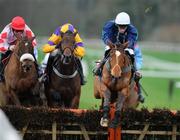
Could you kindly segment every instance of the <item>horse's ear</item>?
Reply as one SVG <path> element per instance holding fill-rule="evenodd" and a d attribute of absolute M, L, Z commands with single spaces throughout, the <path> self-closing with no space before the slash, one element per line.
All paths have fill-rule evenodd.
<path fill-rule="evenodd" d="M 19 32 L 15 32 L 14 34 L 17 39 L 17 40 L 21 40 L 22 38 L 22 34 Z"/>
<path fill-rule="evenodd" d="M 64 34 L 64 32 L 60 31 L 61 38 L 63 38 Z"/>
<path fill-rule="evenodd" d="M 126 42 L 122 44 L 124 49 L 128 47 L 129 43 L 129 41 Z"/>
<path fill-rule="evenodd" d="M 111 49 L 115 48 L 115 45 L 109 40 L 108 39 L 107 44 L 110 48 Z"/>
<path fill-rule="evenodd" d="M 33 40 L 37 37 L 35 36 L 34 36 L 28 40 L 31 42 L 33 42 Z"/>
<path fill-rule="evenodd" d="M 77 31 L 73 33 L 73 34 L 75 38 L 78 32 Z"/>

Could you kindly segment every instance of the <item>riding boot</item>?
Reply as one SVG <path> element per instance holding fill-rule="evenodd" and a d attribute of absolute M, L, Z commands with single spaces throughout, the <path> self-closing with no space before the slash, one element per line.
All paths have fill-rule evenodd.
<path fill-rule="evenodd" d="M 38 76 L 39 82 L 40 82 L 44 83 L 47 79 L 47 75 L 46 75 L 41 67 L 42 66 L 37 65 Z"/>
<path fill-rule="evenodd" d="M 77 69 L 79 74 L 80 74 L 81 81 L 81 85 L 85 85 L 86 83 L 85 77 L 83 73 L 83 70 L 82 65 L 80 59 L 77 59 L 76 63 L 77 62 L 78 69 Z"/>
<path fill-rule="evenodd" d="M 52 69 L 53 62 L 55 57 L 54 56 L 50 54 L 48 58 L 47 64 L 45 68 L 44 66 L 43 70 L 42 68 L 41 71 L 44 71 L 42 76 L 43 82 L 49 82 L 50 78 L 49 80 L 49 75 L 51 74 L 53 67 Z"/>
<path fill-rule="evenodd" d="M 93 74 L 97 76 L 101 76 L 102 74 L 102 69 L 107 60 L 109 56 L 110 49 L 108 50 L 106 50 L 104 54 L 104 56 L 100 63 L 99 62 L 98 66 L 96 66 L 93 70 Z"/>
<path fill-rule="evenodd" d="M 139 81 L 136 82 L 136 83 L 138 90 L 138 100 L 142 103 L 144 103 L 145 98 L 144 97 L 142 94 L 141 87 Z"/>
<path fill-rule="evenodd" d="M 142 77 L 141 73 L 137 71 L 135 73 L 135 79 L 134 77 L 138 91 L 138 100 L 142 103 L 144 103 L 145 98 L 144 97 L 142 94 L 140 82 L 139 82 Z"/>

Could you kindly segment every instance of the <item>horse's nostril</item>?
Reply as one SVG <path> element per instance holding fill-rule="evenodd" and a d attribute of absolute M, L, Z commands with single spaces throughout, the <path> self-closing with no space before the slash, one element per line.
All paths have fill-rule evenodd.
<path fill-rule="evenodd" d="M 32 67 L 32 65 L 22 65 L 23 71 L 26 72 L 30 71 Z"/>
<path fill-rule="evenodd" d="M 30 67 L 28 67 L 27 66 L 26 71 L 29 71 L 30 69 Z"/>

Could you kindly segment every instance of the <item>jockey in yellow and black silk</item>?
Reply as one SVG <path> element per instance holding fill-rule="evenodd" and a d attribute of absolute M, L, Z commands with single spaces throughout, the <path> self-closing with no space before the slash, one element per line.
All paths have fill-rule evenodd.
<path fill-rule="evenodd" d="M 62 42 L 61 33 L 66 33 L 67 31 L 71 31 L 72 33 L 76 33 L 75 38 L 75 44 L 74 55 L 78 58 L 79 58 L 77 63 L 78 63 L 80 78 L 81 76 L 81 84 L 84 85 L 85 83 L 82 67 L 82 65 L 80 59 L 82 59 L 85 54 L 85 51 L 83 42 L 80 36 L 77 31 L 72 24 L 68 23 L 67 23 L 63 25 L 58 27 L 51 36 L 48 40 L 47 44 L 44 45 L 42 49 L 44 53 L 49 53 L 53 52 L 56 48 L 56 45 L 60 44 L 61 40 Z M 47 59 L 43 61 L 43 68 L 44 70 L 47 64 L 47 60 L 49 56 L 44 58 Z"/>

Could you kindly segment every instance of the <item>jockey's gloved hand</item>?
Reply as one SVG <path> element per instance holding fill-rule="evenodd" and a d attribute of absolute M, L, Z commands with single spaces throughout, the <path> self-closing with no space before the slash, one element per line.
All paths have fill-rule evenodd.
<path fill-rule="evenodd" d="M 140 80 L 142 77 L 142 73 L 139 71 L 135 71 L 135 81 L 138 80 Z"/>
<path fill-rule="evenodd" d="M 129 48 L 125 48 L 127 49 L 124 49 L 125 53 L 129 55 L 130 56 L 134 56 L 134 50 Z"/>

